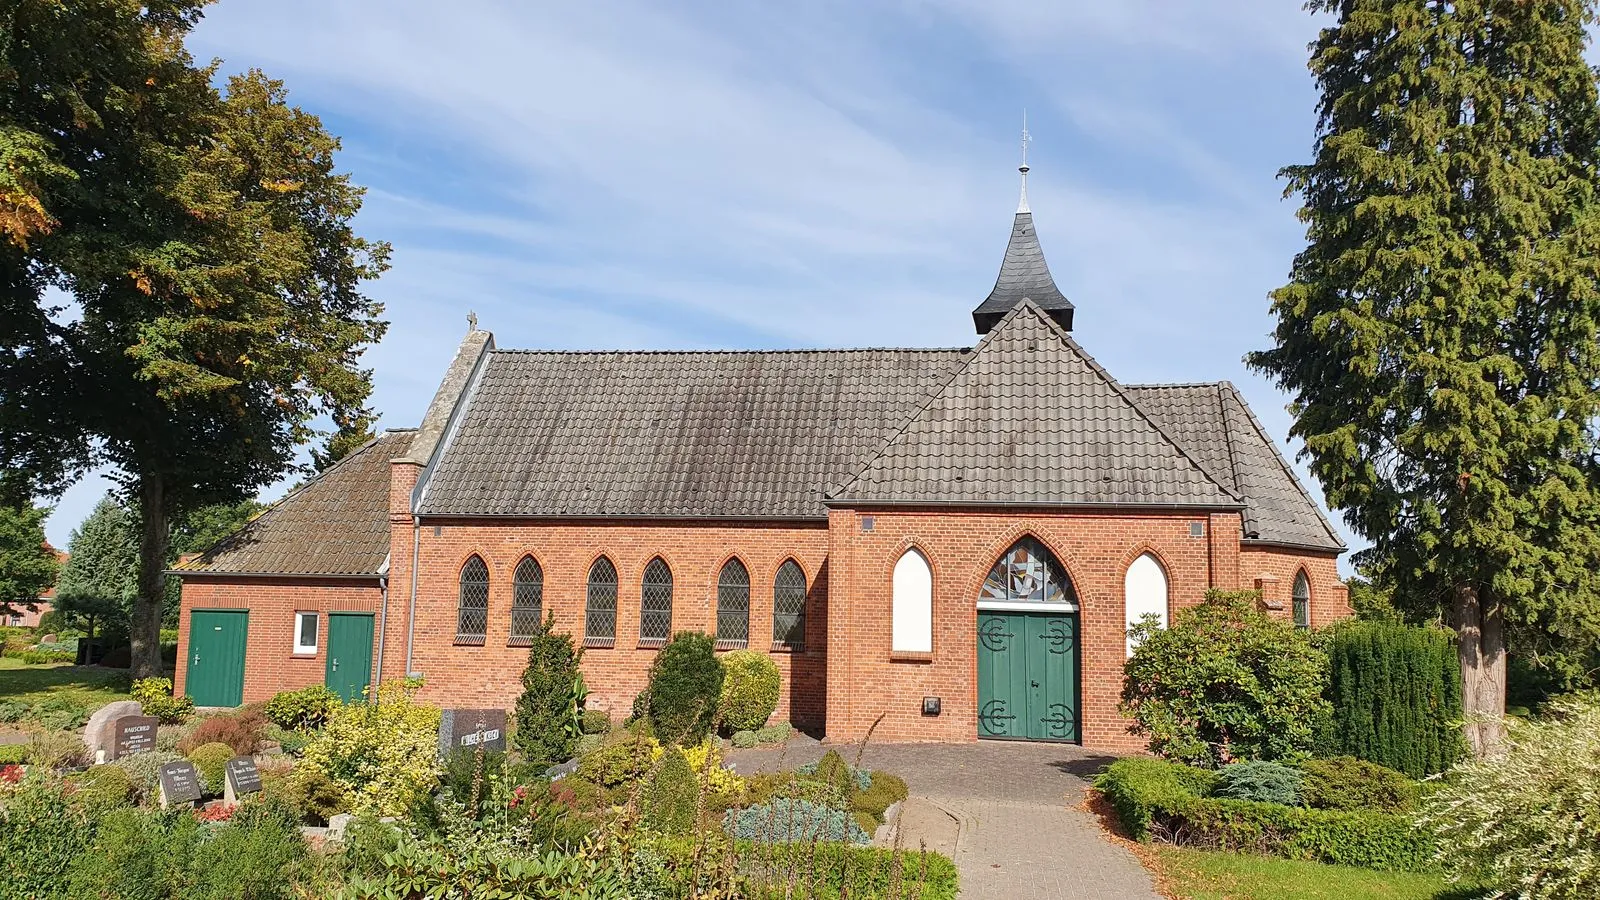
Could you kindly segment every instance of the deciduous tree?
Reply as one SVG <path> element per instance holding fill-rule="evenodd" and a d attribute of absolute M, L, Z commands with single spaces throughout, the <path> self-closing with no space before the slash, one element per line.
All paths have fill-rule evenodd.
<path fill-rule="evenodd" d="M 1353 529 L 1371 542 L 1398 601 L 1441 607 L 1458 634 L 1469 742 L 1481 754 L 1499 742 L 1505 695 L 1507 621 L 1588 641 L 1600 636 L 1600 501 L 1596 425 L 1600 409 L 1600 102 L 1584 50 L 1594 11 L 1591 0 L 1514 3 L 1495 0 L 1312 0 L 1307 8 L 1336 17 L 1313 44 L 1310 66 L 1322 95 L 1313 160 L 1284 170 L 1308 228 L 1308 246 L 1294 261 L 1290 283 L 1273 293 L 1276 346 L 1249 359 L 1293 396 L 1294 434 L 1303 439 L 1310 468 Z"/>

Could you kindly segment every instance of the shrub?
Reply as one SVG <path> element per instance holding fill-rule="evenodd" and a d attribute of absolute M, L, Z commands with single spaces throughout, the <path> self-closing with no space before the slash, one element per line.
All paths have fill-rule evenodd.
<path fill-rule="evenodd" d="M 108 764 L 92 766 L 73 780 L 72 800 L 92 811 L 99 812 L 128 805 L 133 792 L 132 778 L 125 769 Z"/>
<path fill-rule="evenodd" d="M 61 875 L 88 846 L 93 834 L 82 813 L 66 801 L 60 782 L 30 773 L 15 792 L 8 795 L 0 815 L 0 867 L 0 900 L 28 900 L 59 896 L 62 891 Z"/>
<path fill-rule="evenodd" d="M 72 767 L 82 762 L 87 755 L 87 750 L 80 736 L 74 732 L 50 730 L 39 730 L 31 733 L 28 745 L 27 757 L 30 764 L 49 770 Z"/>
<path fill-rule="evenodd" d="M 758 740 L 756 732 L 747 730 L 735 731 L 731 738 L 731 743 L 735 748 L 744 749 L 752 748 L 758 745 Z"/>
<path fill-rule="evenodd" d="M 203 718 L 177 745 L 177 750 L 186 754 L 195 748 L 214 743 L 224 744 L 232 748 L 235 755 L 252 755 L 260 751 L 263 742 L 266 719 L 260 711 L 255 709 L 244 709 L 235 714 L 219 714 Z"/>
<path fill-rule="evenodd" d="M 343 783 L 335 780 L 320 770 L 297 767 L 290 776 L 283 794 L 285 800 L 293 804 L 311 819 L 326 822 L 334 815 L 352 810 L 352 791 Z"/>
<path fill-rule="evenodd" d="M 1312 808 L 1331 809 L 1367 809 L 1385 812 L 1409 812 L 1415 808 L 1419 795 L 1419 785 L 1402 773 L 1374 763 L 1347 756 L 1328 759 L 1307 760 L 1299 765 L 1303 776 L 1300 794 L 1301 802 Z"/>
<path fill-rule="evenodd" d="M 473 748 L 456 748 L 445 757 L 441 779 L 445 791 L 457 801 L 468 806 L 469 814 L 476 818 L 483 812 L 485 800 L 491 796 L 492 783 L 500 780 L 504 777 L 506 753 L 497 750 Z"/>
<path fill-rule="evenodd" d="M 22 662 L 28 665 L 48 665 L 73 662 L 76 654 L 63 650 L 30 649 L 23 652 L 20 657 Z"/>
<path fill-rule="evenodd" d="M 695 773 L 682 751 L 675 747 L 666 751 L 659 767 L 654 773 L 646 795 L 646 825 L 662 835 L 691 834 L 696 826 L 699 783 Z"/>
<path fill-rule="evenodd" d="M 759 744 L 779 743 L 787 740 L 794 732 L 793 726 L 787 722 L 779 722 L 774 724 L 760 728 L 755 733 L 755 738 Z"/>
<path fill-rule="evenodd" d="M 173 696 L 173 682 L 168 678 L 155 677 L 133 680 L 130 690 L 131 698 L 140 703 L 145 715 L 157 717 L 163 724 L 181 724 L 193 714 L 194 706 L 193 700 L 186 696 L 177 697 Z"/>
<path fill-rule="evenodd" d="M 764 726 L 778 706 L 781 688 L 781 676 L 776 663 L 766 654 L 746 649 L 728 652 L 721 659 L 724 676 L 720 697 L 720 717 L 723 725 L 732 730 L 755 730 Z"/>
<path fill-rule="evenodd" d="M 761 805 L 777 798 L 804 799 L 820 804 L 837 806 L 841 804 L 834 787 L 808 778 L 798 777 L 794 772 L 755 773 L 747 778 L 744 796 L 745 805 Z"/>
<path fill-rule="evenodd" d="M 869 844 L 870 838 L 847 811 L 834 806 L 815 803 L 809 800 L 780 797 L 763 804 L 728 811 L 724 819 L 724 828 L 733 838 L 763 843 L 817 841 L 838 841 L 859 844 Z"/>
<path fill-rule="evenodd" d="M 284 728 L 275 724 L 269 724 L 263 731 L 263 740 L 277 743 L 284 754 L 299 756 L 314 737 L 313 733 L 297 730 Z"/>
<path fill-rule="evenodd" d="M 587 709 L 582 711 L 581 724 L 581 730 L 584 735 L 597 735 L 607 733 L 610 729 L 611 723 L 610 714 L 603 710 L 593 709 Z"/>
<path fill-rule="evenodd" d="M 1212 792 L 1214 796 L 1240 800 L 1273 803 L 1289 806 L 1298 805 L 1302 775 L 1299 769 L 1268 761 L 1248 761 L 1227 765 L 1221 769 Z"/>
<path fill-rule="evenodd" d="M 856 793 L 851 799 L 851 807 L 863 829 L 870 831 L 867 822 L 874 828 L 884 822 L 885 813 L 890 806 L 907 798 L 908 790 L 906 783 L 900 777 L 884 772 L 872 772 L 869 787 Z"/>
<path fill-rule="evenodd" d="M 418 836 L 407 834 L 400 837 L 394 850 L 384 857 L 382 871 L 374 876 L 353 878 L 342 896 L 350 900 L 379 900 L 383 898 L 460 897 L 496 896 L 511 897 L 583 897 L 606 898 L 627 896 L 622 875 L 616 871 L 616 861 L 608 856 L 550 852 L 539 856 L 513 857 L 487 852 L 441 836 Z"/>
<path fill-rule="evenodd" d="M 1328 640 L 1330 678 L 1328 692 L 1332 707 L 1329 733 L 1339 752 L 1374 762 L 1418 778 L 1447 770 L 1463 754 L 1461 676 L 1454 634 L 1444 629 L 1371 622 L 1352 622 L 1332 628 Z"/>
<path fill-rule="evenodd" d="M 1291 759 L 1311 748 L 1314 722 L 1328 704 L 1323 695 L 1327 657 L 1289 623 L 1273 619 L 1258 609 L 1259 591 L 1227 592 L 1212 590 L 1200 606 L 1178 611 L 1170 628 L 1161 628 L 1149 620 L 1130 630 L 1138 645 L 1126 664 L 1121 708 L 1136 721 L 1130 730 L 1148 737 L 1151 751 L 1170 758 L 1213 768 L 1240 759 Z"/>
<path fill-rule="evenodd" d="M 620 740 L 605 745 L 583 758 L 576 773 L 595 784 L 604 787 L 616 787 L 632 783 L 645 775 L 663 753 L 661 745 L 650 736 L 640 733 L 633 733 Z"/>
<path fill-rule="evenodd" d="M 211 831 L 208 839 L 200 841 L 194 848 L 187 868 L 188 884 L 173 893 L 187 900 L 283 900 L 297 896 L 293 877 L 308 855 L 307 845 L 299 832 L 295 813 L 279 804 L 268 801 L 245 804 L 237 808 L 228 826 Z"/>
<path fill-rule="evenodd" d="M 959 889 L 959 872 L 950 857 L 932 851 L 902 851 L 890 848 L 864 847 L 845 844 L 792 844 L 758 845 L 740 843 L 738 850 L 754 882 L 772 888 L 774 896 L 788 896 L 796 872 L 807 872 L 806 878 L 815 878 L 816 896 L 857 898 L 896 897 L 905 900 L 956 900 Z"/>
<path fill-rule="evenodd" d="M 725 673 L 714 652 L 714 641 L 710 636 L 697 632 L 680 632 L 662 648 L 651 665 L 647 689 L 649 710 L 648 716 L 656 736 L 669 743 L 697 744 L 713 729 Z"/>
<path fill-rule="evenodd" d="M 222 743 L 209 743 L 198 746 L 185 755 L 194 764 L 200 775 L 206 792 L 212 794 L 222 794 L 224 785 L 226 763 L 236 755 L 232 747 Z"/>
<path fill-rule="evenodd" d="M 109 764 L 125 771 L 129 774 L 131 784 L 136 800 L 148 801 L 156 797 L 160 768 L 167 763 L 183 758 L 177 754 L 158 750 L 133 754 L 118 759 Z"/>
<path fill-rule="evenodd" d="M 0 744 L 0 765 L 14 765 L 24 763 L 27 757 L 27 744 Z"/>
<path fill-rule="evenodd" d="M 2 699 L 0 703 L 0 723 L 13 723 L 21 721 L 31 713 L 31 704 L 16 699 Z"/>
<path fill-rule="evenodd" d="M 691 769 L 706 786 L 708 791 L 718 799 L 734 798 L 744 790 L 744 780 L 724 766 L 720 746 L 711 737 L 700 744 L 682 749 L 683 753 Z"/>
<path fill-rule="evenodd" d="M 1531 899 L 1600 896 L 1600 794 L 1594 787 L 1600 783 L 1600 699 L 1592 695 L 1552 701 L 1539 721 L 1511 723 L 1503 756 L 1460 764 L 1443 778 L 1441 786 L 1424 799 L 1419 823 L 1439 839 L 1438 861 L 1453 875 L 1476 880 L 1493 889 Z"/>
<path fill-rule="evenodd" d="M 1216 781 L 1216 774 L 1154 759 L 1128 758 L 1114 762 L 1094 780 L 1094 785 L 1117 812 L 1117 817 L 1132 838 L 1143 841 L 1150 840 L 1157 815 L 1164 811 L 1179 809 L 1191 801 L 1210 792 Z"/>
<path fill-rule="evenodd" d="M 321 775 L 343 788 L 353 812 L 372 812 L 382 816 L 403 814 L 419 796 L 431 788 L 437 779 L 436 758 L 440 711 L 434 707 L 416 703 L 410 698 L 414 688 L 407 683 L 389 682 L 381 685 L 372 703 L 336 707 L 325 728 L 309 743 L 295 772 L 302 778 Z"/>
<path fill-rule="evenodd" d="M 552 612 L 539 624 L 531 638 L 528 660 L 522 679 L 523 689 L 515 708 L 515 741 L 517 748 L 529 762 L 547 766 L 561 763 L 573 757 L 581 727 L 579 718 L 583 691 L 580 664 L 583 651 L 575 646 L 570 634 L 553 632 L 554 618 Z"/>
<path fill-rule="evenodd" d="M 324 725 L 334 709 L 342 705 L 339 695 L 324 685 L 313 685 L 298 690 L 278 692 L 265 704 L 264 715 L 269 721 L 283 729 L 308 730 L 319 728 Z"/>

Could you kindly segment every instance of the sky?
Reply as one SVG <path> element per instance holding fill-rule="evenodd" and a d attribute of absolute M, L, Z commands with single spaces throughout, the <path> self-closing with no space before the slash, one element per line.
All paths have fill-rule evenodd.
<path fill-rule="evenodd" d="M 1304 62 L 1319 22 L 1294 4 L 1245 0 L 813 0 L 807 3 L 561 2 L 366 0 L 220 0 L 188 42 L 197 59 L 220 58 L 222 75 L 257 67 L 286 82 L 291 98 L 344 140 L 339 165 L 369 190 L 357 230 L 394 244 L 393 268 L 369 289 L 387 305 L 388 337 L 367 353 L 383 428 L 418 424 L 473 311 L 502 347 L 545 349 L 702 349 L 972 345 L 971 311 L 991 289 L 1016 209 L 1021 116 L 1031 132 L 1029 200 L 1053 277 L 1076 306 L 1075 337 L 1123 383 L 1233 380 L 1289 457 L 1287 398 L 1242 363 L 1244 353 L 1270 345 L 1269 291 L 1283 283 L 1304 235 L 1276 172 L 1311 155 L 1316 95 Z M 94 474 L 69 490 L 46 526 L 59 547 L 110 483 Z M 263 494 L 278 497 L 293 476 Z"/>

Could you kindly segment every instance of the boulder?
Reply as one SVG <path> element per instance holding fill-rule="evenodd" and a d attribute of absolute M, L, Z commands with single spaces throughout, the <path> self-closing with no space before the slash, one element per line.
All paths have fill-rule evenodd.
<path fill-rule="evenodd" d="M 143 714 L 142 706 L 136 701 L 127 700 L 112 702 L 100 708 L 91 715 L 85 728 L 83 739 L 91 754 L 102 750 L 109 754 L 115 739 L 114 725 L 117 720 L 125 716 L 139 716 Z"/>

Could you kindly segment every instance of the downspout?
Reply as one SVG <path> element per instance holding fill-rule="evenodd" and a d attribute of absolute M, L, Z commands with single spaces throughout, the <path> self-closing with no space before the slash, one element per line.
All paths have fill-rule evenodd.
<path fill-rule="evenodd" d="M 383 668 L 389 593 L 389 580 L 386 561 L 384 574 L 380 577 L 379 582 L 381 601 L 377 650 L 376 670 L 377 674 L 376 680 L 381 684 L 383 677 Z"/>
<path fill-rule="evenodd" d="M 418 588 L 418 573 L 417 569 L 420 552 L 420 517 L 413 516 L 413 556 L 411 566 L 411 582 L 407 629 L 405 678 L 413 677 L 413 652 L 415 613 Z"/>

